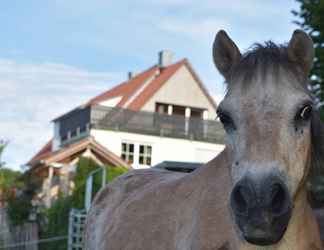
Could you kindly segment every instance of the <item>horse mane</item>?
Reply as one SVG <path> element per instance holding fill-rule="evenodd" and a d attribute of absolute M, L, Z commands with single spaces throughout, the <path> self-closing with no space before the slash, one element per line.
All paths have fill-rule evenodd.
<path fill-rule="evenodd" d="M 240 60 L 232 67 L 230 74 L 230 79 L 234 79 L 238 78 L 243 77 L 243 84 L 250 84 L 253 78 L 261 73 L 261 77 L 265 78 L 268 73 L 270 73 L 275 76 L 279 76 L 279 69 L 282 68 L 293 76 L 298 78 L 297 81 L 300 85 L 304 87 L 306 86 L 305 82 L 307 82 L 307 77 L 300 66 L 289 59 L 288 55 L 288 51 L 287 44 L 277 44 L 271 41 L 266 41 L 264 44 L 256 43 L 249 48 L 242 56 Z"/>
<path fill-rule="evenodd" d="M 311 182 L 314 177 L 323 176 L 324 176 L 324 125 L 320 119 L 320 115 L 318 111 L 317 111 L 313 113 L 313 115 L 311 123 L 311 132 L 312 150 L 310 176 L 310 180 Z"/>

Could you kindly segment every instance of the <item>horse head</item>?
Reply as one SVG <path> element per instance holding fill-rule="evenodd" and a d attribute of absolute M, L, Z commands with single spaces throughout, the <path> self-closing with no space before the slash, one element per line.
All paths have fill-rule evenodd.
<path fill-rule="evenodd" d="M 224 31 L 218 32 L 214 41 L 213 52 L 214 61 L 217 68 L 224 77 L 227 84 L 227 92 L 224 99 L 218 107 L 218 115 L 225 128 L 227 136 L 227 151 L 231 158 L 230 168 L 232 187 L 230 199 L 230 205 L 234 222 L 243 238 L 250 243 L 258 245 L 270 245 L 278 243 L 285 233 L 298 204 L 299 198 L 305 191 L 307 178 L 312 170 L 318 167 L 320 156 L 324 155 L 323 142 L 323 131 L 313 98 L 308 88 L 308 77 L 314 57 L 313 43 L 310 37 L 302 31 L 296 29 L 287 45 L 277 45 L 272 42 L 268 42 L 264 45 L 257 44 L 243 55 Z"/>

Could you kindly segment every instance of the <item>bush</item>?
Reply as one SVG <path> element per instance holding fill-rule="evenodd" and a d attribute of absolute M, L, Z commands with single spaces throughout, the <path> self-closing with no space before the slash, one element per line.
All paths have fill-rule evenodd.
<path fill-rule="evenodd" d="M 74 208 L 80 209 L 84 209 L 85 192 L 86 186 L 86 180 L 90 173 L 100 167 L 93 161 L 91 159 L 82 157 L 79 161 L 76 172 L 75 181 L 75 187 L 74 191 L 72 195 L 72 204 Z M 118 167 L 104 166 L 107 171 L 106 182 L 111 182 L 114 178 L 127 172 L 129 170 L 124 167 Z M 93 180 L 93 184 L 92 197 L 100 190 L 102 183 L 102 178 L 101 171 L 94 176 Z"/>
<path fill-rule="evenodd" d="M 4 190 L 5 192 L 13 188 L 20 187 L 21 187 L 22 184 L 21 181 L 17 181 L 18 177 L 20 177 L 22 173 L 18 171 L 16 171 L 6 168 L 0 168 L 0 190 Z"/>
<path fill-rule="evenodd" d="M 17 194 L 8 198 L 8 205 L 7 203 L 8 211 L 8 215 L 11 223 L 16 226 L 22 224 L 28 220 L 30 215 L 33 211 L 34 208 L 32 204 L 32 201 L 36 194 L 39 190 L 41 186 L 42 181 L 41 181 L 40 177 L 30 174 L 24 174 L 14 181 L 19 183 Z"/>
<path fill-rule="evenodd" d="M 43 211 L 42 218 L 46 221 L 41 225 L 40 238 L 43 239 L 60 236 L 68 236 L 68 231 L 69 213 L 71 208 L 72 200 L 70 196 L 66 197 L 60 196 L 50 208 Z M 63 240 L 61 241 L 53 242 L 46 244 L 41 245 L 39 249 L 42 250 L 67 250 L 67 240 Z"/>

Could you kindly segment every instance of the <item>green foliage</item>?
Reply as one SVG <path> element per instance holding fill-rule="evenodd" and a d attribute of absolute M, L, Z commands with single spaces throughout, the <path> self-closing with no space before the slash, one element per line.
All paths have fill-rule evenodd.
<path fill-rule="evenodd" d="M 29 216 L 33 210 L 32 201 L 41 186 L 41 179 L 37 176 L 29 174 L 25 174 L 19 177 L 21 178 L 16 179 L 20 186 L 19 190 L 16 195 L 16 197 L 13 196 L 8 199 L 8 215 L 12 224 L 15 225 L 20 225 L 29 220 Z"/>
<path fill-rule="evenodd" d="M 324 100 L 324 13 L 324 0 L 297 0 L 300 4 L 300 11 L 292 11 L 294 15 L 298 17 L 301 21 L 294 22 L 299 25 L 303 29 L 309 33 L 312 38 L 314 42 L 315 48 L 315 58 L 313 68 L 311 72 L 311 83 L 314 94 L 322 103 Z M 324 109 L 322 105 L 321 112 L 324 118 Z"/>
<path fill-rule="evenodd" d="M 22 186 L 22 182 L 18 180 L 18 177 L 20 177 L 22 173 L 18 171 L 15 171 L 7 168 L 4 168 L 0 169 L 0 190 L 4 190 L 5 193 L 7 191 L 14 187 L 20 187 Z"/>
<path fill-rule="evenodd" d="M 87 177 L 90 173 L 98 168 L 97 164 L 89 158 L 81 157 L 79 160 L 78 167 L 77 165 L 76 175 L 74 179 L 75 188 L 73 193 L 72 196 L 72 203 L 73 207 L 79 209 L 83 209 L 84 207 L 84 203 L 86 184 L 86 179 Z M 98 191 L 98 186 L 100 189 L 100 182 L 101 184 L 100 176 L 95 176 L 94 180 L 93 185 L 94 192 Z"/>
<path fill-rule="evenodd" d="M 68 229 L 69 213 L 71 208 L 72 200 L 70 196 L 66 197 L 60 196 L 56 201 L 50 208 L 43 211 L 42 217 L 45 221 L 41 226 L 40 238 L 44 239 L 49 238 L 56 236 L 63 236 L 68 234 Z M 67 241 L 65 240 L 63 241 L 53 242 L 51 243 L 40 245 L 40 250 L 67 250 Z"/>
<path fill-rule="evenodd" d="M 122 166 L 116 167 L 111 167 L 107 166 L 107 182 L 111 182 L 117 177 L 128 172 L 128 169 Z"/>
<path fill-rule="evenodd" d="M 30 200 L 27 196 L 23 195 L 17 199 L 12 197 L 8 199 L 8 215 L 10 219 L 10 221 L 14 226 L 21 225 L 25 222 L 28 221 L 30 213 L 32 210 L 32 205 Z"/>
<path fill-rule="evenodd" d="M 86 184 L 86 179 L 92 171 L 94 171 L 100 167 L 95 162 L 88 158 L 81 157 L 78 164 L 75 179 L 75 188 L 72 197 L 73 203 L 73 207 L 79 209 L 84 209 L 84 204 Z M 107 178 L 106 182 L 111 182 L 115 178 L 120 175 L 125 173 L 129 170 L 124 167 L 118 167 L 104 166 L 107 170 Z M 93 190 L 92 197 L 98 192 L 101 187 L 102 183 L 102 178 L 101 171 L 94 176 L 93 181 Z"/>

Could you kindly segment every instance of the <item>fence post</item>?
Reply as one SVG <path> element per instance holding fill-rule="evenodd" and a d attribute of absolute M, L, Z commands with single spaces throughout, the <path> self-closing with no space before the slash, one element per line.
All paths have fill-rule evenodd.
<path fill-rule="evenodd" d="M 72 250 L 73 236 L 73 219 L 74 209 L 71 209 L 69 215 L 69 221 L 68 236 L 68 250 Z"/>

